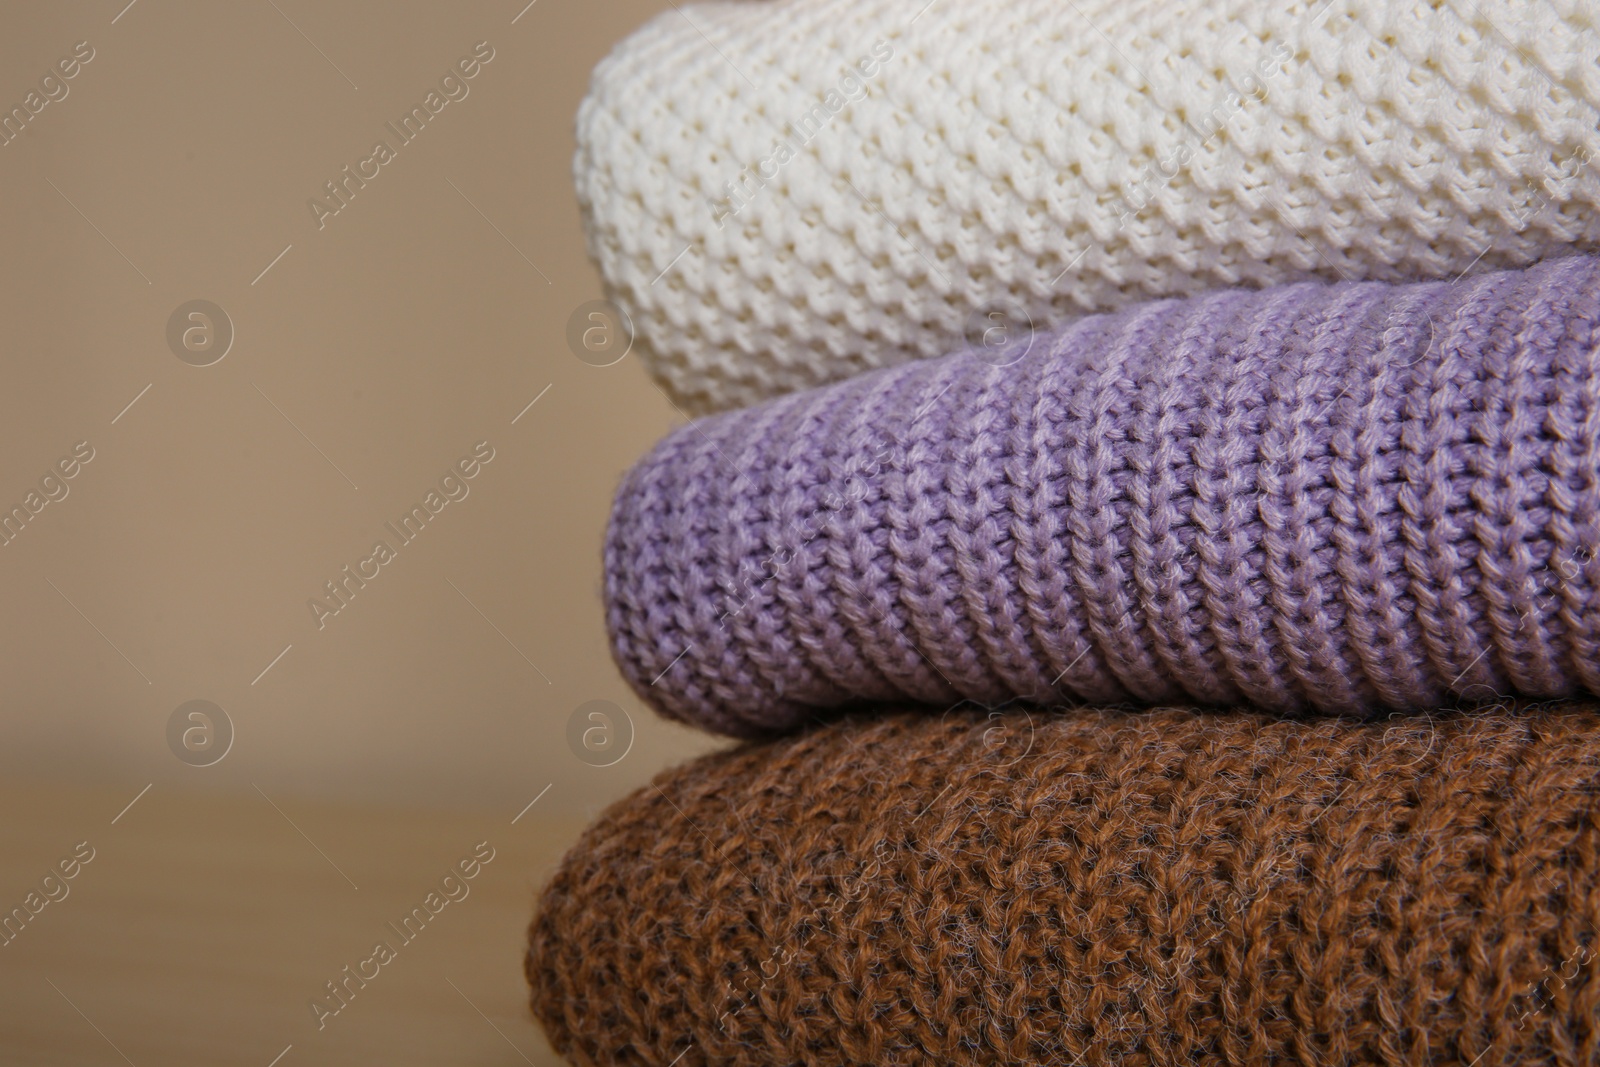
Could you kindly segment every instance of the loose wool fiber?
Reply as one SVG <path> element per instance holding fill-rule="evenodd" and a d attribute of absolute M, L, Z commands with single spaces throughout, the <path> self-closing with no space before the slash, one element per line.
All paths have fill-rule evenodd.
<path fill-rule="evenodd" d="M 1017 362 L 999 367 L 964 354 L 904 365 L 678 427 L 635 467 L 618 490 L 605 546 L 605 599 L 614 657 L 638 693 L 670 716 L 734 735 L 761 736 L 854 701 L 903 701 L 1176 702 L 1360 715 L 1517 695 L 1551 697 L 1600 689 L 1600 259 L 1572 257 L 1452 283 L 1300 285 L 1214 293 L 1086 319 L 1009 352 Z"/>
<path fill-rule="evenodd" d="M 959 711 L 846 719 L 791 738 L 713 755 L 667 773 L 609 810 L 572 851 L 543 894 L 526 957 L 533 1007 L 554 1047 L 578 1067 L 743 1067 L 1237 1064 L 1372 1065 L 1594 1064 L 1600 1061 L 1600 823 L 1600 715 L 1585 705 L 1386 722 L 1278 721 L 1251 714 Z"/>
<path fill-rule="evenodd" d="M 1074 0 L 779 0 L 677 4 L 628 38 L 597 68 L 577 120 L 576 184 L 591 248 L 609 291 L 640 335 L 635 350 L 677 404 L 695 414 L 745 405 L 878 367 L 948 353 L 993 301 L 1047 330 L 1082 314 L 1229 285 L 1261 286 L 1304 279 L 1414 281 L 1528 264 L 1562 251 L 1600 248 L 1600 122 L 1600 3 L 1595 0 Z"/>

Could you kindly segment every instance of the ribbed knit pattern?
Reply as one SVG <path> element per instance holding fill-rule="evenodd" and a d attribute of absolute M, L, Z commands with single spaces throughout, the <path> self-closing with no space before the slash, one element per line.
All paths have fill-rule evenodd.
<path fill-rule="evenodd" d="M 692 413 L 723 409 L 955 348 L 973 311 L 1004 298 L 1046 329 L 1079 315 L 1222 286 L 1271 284 L 1308 278 L 1407 281 L 1527 264 L 1568 247 L 1600 248 L 1600 122 L 1600 4 L 1593 0 L 1300 0 L 938 0 L 776 0 L 770 3 L 679 3 L 622 43 L 598 68 L 578 117 L 575 174 L 592 250 L 611 293 L 640 332 L 636 352 L 679 405 Z"/>
<path fill-rule="evenodd" d="M 1452 283 L 1299 285 L 1256 291 L 1227 291 L 1081 320 L 1002 368 L 963 354 L 917 362 L 679 427 L 629 474 L 618 492 L 605 548 L 607 618 L 616 659 L 637 692 L 671 716 L 739 736 L 792 728 L 820 710 L 862 700 L 958 701 L 1179 701 L 1351 713 L 1600 689 L 1600 260 L 1571 258 Z"/>
<path fill-rule="evenodd" d="M 785 740 L 714 755 L 668 773 L 607 812 L 570 854 L 542 896 L 526 959 L 534 1009 L 555 1048 L 580 1067 L 843 1065 L 1332 1065 L 1594 1064 L 1600 1061 L 1600 717 L 1588 708 L 1527 709 L 1386 723 L 1276 721 L 1247 714 L 975 711 L 846 720 Z"/>

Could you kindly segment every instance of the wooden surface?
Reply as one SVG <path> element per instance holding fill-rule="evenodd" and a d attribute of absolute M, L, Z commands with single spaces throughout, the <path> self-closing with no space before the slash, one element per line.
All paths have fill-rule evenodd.
<path fill-rule="evenodd" d="M 541 819 L 537 803 L 513 824 L 516 811 L 450 813 L 364 809 L 275 797 L 266 792 L 212 795 L 157 784 L 125 810 L 141 786 L 100 791 L 12 782 L 0 791 L 0 908 L 9 913 L 81 841 L 95 852 L 68 883 L 65 898 L 47 904 L 0 949 L 0 1064 L 266 1067 L 326 1065 L 556 1065 L 528 1011 L 521 968 L 522 939 L 537 888 L 582 827 L 573 821 Z M 484 840 L 495 857 L 407 944 L 391 928 Z M 310 1004 L 341 971 L 370 957 L 379 940 L 396 947 L 395 956 L 320 1029 Z"/>

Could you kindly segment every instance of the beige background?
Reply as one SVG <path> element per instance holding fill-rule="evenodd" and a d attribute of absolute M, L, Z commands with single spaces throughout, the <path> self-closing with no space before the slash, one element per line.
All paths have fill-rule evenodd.
<path fill-rule="evenodd" d="M 125 1 L 14 9 L 0 38 L 0 102 L 17 101 L 77 41 L 88 40 L 97 54 L 16 141 L 0 149 L 0 185 L 6 193 L 4 320 L 10 325 L 0 404 L 0 504 L 19 502 L 56 459 L 87 438 L 97 457 L 0 555 L 5 768 L 112 782 L 247 789 L 252 781 L 294 793 L 469 806 L 519 804 L 553 780 L 548 806 L 583 813 L 705 744 L 641 710 L 609 662 L 599 607 L 599 541 L 619 474 L 679 418 L 631 359 L 601 370 L 579 361 L 565 345 L 568 314 L 600 290 L 584 251 L 570 177 L 572 119 L 592 65 L 661 4 L 540 0 L 512 25 L 521 3 L 227 3 L 141 0 L 111 23 Z M 498 455 L 414 543 L 320 632 L 306 603 L 346 564 L 352 564 L 476 442 L 486 438 Z M 320 231 L 306 203 L 387 130 L 480 40 L 496 50 L 462 100 L 450 104 Z M 605 771 L 578 762 L 564 742 L 567 714 L 596 697 L 622 703 L 638 728 L 633 752 Z M 197 697 L 221 704 L 237 728 L 233 752 L 204 772 L 184 766 L 167 751 L 165 723 L 178 704 Z M 220 304 L 236 327 L 232 350 L 213 367 L 190 367 L 168 349 L 165 323 L 175 307 L 196 297 Z M 510 420 L 548 385 L 551 390 L 513 426 Z"/>
<path fill-rule="evenodd" d="M 283 1043 L 298 1045 L 281 1063 L 340 1062 L 339 1046 L 275 1033 L 307 1023 L 306 997 L 366 945 L 387 901 L 412 897 L 480 836 L 503 842 L 493 931 L 462 921 L 439 938 L 493 963 L 461 972 L 495 1005 L 481 1021 L 458 1002 L 437 1007 L 488 1044 L 452 1037 L 467 1062 L 525 1062 L 484 1023 L 491 1016 L 533 1056 L 514 943 L 538 879 L 581 822 L 664 766 L 719 744 L 658 720 L 632 697 L 609 662 L 599 606 L 599 542 L 619 474 L 680 418 L 632 359 L 601 370 L 567 349 L 568 315 L 600 290 L 585 254 L 570 179 L 572 119 L 591 67 L 613 43 L 666 4 L 643 0 L 438 3 L 112 0 L 67 5 L 10 5 L 0 22 L 0 103 L 9 111 L 80 40 L 96 55 L 0 154 L 5 250 L 0 305 L 8 329 L 0 404 L 0 508 L 20 503 L 55 461 L 87 438 L 97 455 L 0 555 L 0 696 L 6 828 L 0 839 L 0 898 L 9 909 L 75 840 L 105 842 L 77 892 L 0 953 L 0 1048 L 26 1049 L 29 1063 L 266 1063 Z M 486 438 L 497 458 L 320 632 L 306 603 L 429 490 L 450 465 Z M 372 147 L 479 40 L 495 52 L 469 86 L 319 231 L 307 201 Z M 435 1021 L 396 992 L 375 990 L 365 1025 L 391 1045 L 345 1046 L 343 1062 L 438 1062 Z M 232 750 L 212 767 L 186 766 L 167 747 L 168 716 L 192 698 L 219 703 L 236 729 Z M 236 339 L 220 363 L 194 368 L 168 349 L 167 318 L 191 299 L 213 300 L 231 317 Z M 609 768 L 583 763 L 566 741 L 569 715 L 593 698 L 620 703 L 636 728 L 628 755 Z M 406 960 L 424 998 L 445 989 L 423 961 Z M 364 883 L 350 898 L 313 846 Z M 181 904 L 205 901 L 207 927 L 184 922 Z M 149 791 L 115 827 L 108 818 L 148 785 Z M 304 863 L 303 885 L 273 886 Z M 537 794 L 532 816 L 509 822 Z"/>

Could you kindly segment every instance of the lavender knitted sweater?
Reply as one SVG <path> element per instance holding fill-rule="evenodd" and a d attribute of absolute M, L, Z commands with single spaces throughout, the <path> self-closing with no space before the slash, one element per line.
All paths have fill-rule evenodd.
<path fill-rule="evenodd" d="M 615 503 L 605 549 L 607 615 L 615 657 L 636 691 L 668 715 L 738 736 L 789 729 L 825 709 L 863 700 L 913 700 L 944 707 L 961 700 L 1252 702 L 1266 709 L 1361 713 L 1515 694 L 1543 697 L 1600 687 L 1600 260 L 1576 257 L 1452 283 L 1293 285 L 1253 292 L 1228 291 L 1086 319 L 987 362 L 965 353 L 904 365 L 678 428 L 627 476 Z"/>

